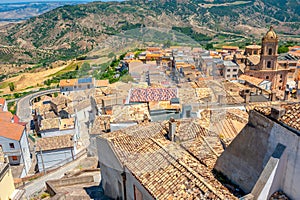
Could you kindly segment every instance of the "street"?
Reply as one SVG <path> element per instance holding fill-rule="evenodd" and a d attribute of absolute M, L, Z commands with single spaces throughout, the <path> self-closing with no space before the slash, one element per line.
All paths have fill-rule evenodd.
<path fill-rule="evenodd" d="M 24 195 L 26 199 L 30 199 L 31 196 L 40 191 L 44 189 L 45 185 L 45 182 L 49 180 L 58 179 L 62 177 L 67 172 L 78 166 L 79 162 L 86 158 L 86 154 L 84 155 L 78 159 L 63 166 L 57 170 L 51 173 L 45 175 L 37 179 L 32 181 L 27 185 L 24 187 L 25 193 Z"/>
<path fill-rule="evenodd" d="M 38 97 L 42 95 L 49 94 L 51 94 L 55 92 L 59 92 L 59 89 L 52 89 L 50 90 L 46 90 L 42 91 L 32 94 L 31 94 L 19 99 L 17 103 L 17 111 L 16 113 L 17 115 L 20 119 L 20 121 L 25 122 L 30 122 L 31 118 L 32 120 L 31 113 L 31 105 L 30 100 L 34 98 Z"/>

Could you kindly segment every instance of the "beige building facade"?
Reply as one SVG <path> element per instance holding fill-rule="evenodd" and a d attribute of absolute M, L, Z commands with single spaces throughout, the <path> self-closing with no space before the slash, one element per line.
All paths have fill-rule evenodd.
<path fill-rule="evenodd" d="M 2 151 L 2 149 L 0 146 L 0 200 L 6 200 L 11 199 L 12 196 L 15 190 L 14 182 L 11 170 L 9 165 L 6 161 L 5 163 L 4 155 Z"/>
<path fill-rule="evenodd" d="M 287 76 L 289 72 L 289 67 L 283 67 L 278 64 L 278 43 L 279 39 L 272 26 L 262 39 L 262 44 L 261 49 L 256 45 L 251 45 L 246 51 L 248 57 L 245 59 L 250 61 L 245 63 L 246 66 L 244 74 L 247 75 L 262 79 L 267 80 L 272 82 L 272 90 L 285 90 L 287 82 Z"/>

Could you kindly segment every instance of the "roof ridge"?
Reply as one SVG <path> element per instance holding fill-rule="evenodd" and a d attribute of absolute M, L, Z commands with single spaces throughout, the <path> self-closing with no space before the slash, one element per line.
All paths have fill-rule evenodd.
<path fill-rule="evenodd" d="M 191 168 L 188 166 L 183 162 L 173 156 L 163 145 L 159 143 L 160 142 L 154 139 L 155 138 L 150 138 L 151 140 L 161 148 L 172 158 L 179 164 L 182 166 L 190 173 L 194 176 L 212 192 L 218 197 L 221 199 L 224 199 L 224 196 L 220 194 L 217 193 L 212 186 L 205 181 L 204 178 Z M 203 191 L 203 186 L 199 185 L 195 180 L 195 184 Z M 184 151 L 186 151 L 185 148 Z"/>

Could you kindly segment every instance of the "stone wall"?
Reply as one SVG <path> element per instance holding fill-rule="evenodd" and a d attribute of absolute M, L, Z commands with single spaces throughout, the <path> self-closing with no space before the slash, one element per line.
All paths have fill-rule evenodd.
<path fill-rule="evenodd" d="M 299 188 L 300 182 L 300 168 L 296 166 L 300 166 L 300 138 L 299 133 L 290 130 L 278 123 L 270 119 L 255 111 L 250 111 L 249 122 L 241 132 L 222 154 L 217 161 L 215 167 L 216 170 L 221 172 L 231 180 L 238 185 L 247 193 L 251 192 L 258 179 L 267 163 L 270 159 L 279 142 L 286 147 L 286 158 L 282 166 L 276 172 L 275 176 L 280 175 L 281 178 L 276 180 L 276 187 L 282 190 L 292 199 L 300 199 L 300 192 Z"/>

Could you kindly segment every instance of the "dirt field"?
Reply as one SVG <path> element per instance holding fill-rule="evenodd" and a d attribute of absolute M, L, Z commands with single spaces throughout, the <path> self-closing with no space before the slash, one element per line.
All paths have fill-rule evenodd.
<path fill-rule="evenodd" d="M 67 67 L 70 63 L 69 61 L 67 64 L 53 69 L 50 69 L 43 71 L 32 73 L 23 73 L 18 76 L 10 78 L 1 83 L 1 91 L 3 91 L 2 95 L 3 94 L 8 94 L 12 92 L 9 90 L 8 83 L 13 82 L 16 88 L 14 92 L 19 91 L 25 90 L 27 88 L 32 87 L 36 87 L 44 85 L 44 81 L 50 78 L 49 75 L 55 74 L 56 73 L 62 70 Z"/>

